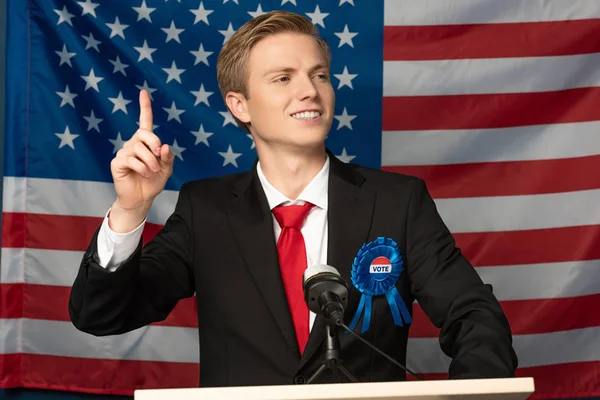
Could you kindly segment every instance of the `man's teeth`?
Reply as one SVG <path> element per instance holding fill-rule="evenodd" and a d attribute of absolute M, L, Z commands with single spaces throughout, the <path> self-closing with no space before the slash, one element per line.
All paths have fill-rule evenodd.
<path fill-rule="evenodd" d="M 310 119 L 314 119 L 320 116 L 321 114 L 320 112 L 314 111 L 310 111 L 306 112 L 302 112 L 298 113 L 292 115 L 293 118 L 302 119 L 306 119 L 306 120 Z"/>

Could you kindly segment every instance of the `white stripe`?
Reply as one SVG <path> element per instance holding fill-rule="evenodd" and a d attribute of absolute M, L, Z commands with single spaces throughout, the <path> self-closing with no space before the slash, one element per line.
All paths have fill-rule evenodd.
<path fill-rule="evenodd" d="M 431 165 L 532 160 L 543 160 L 590 156 L 600 154 L 600 121 L 587 122 L 528 126 L 512 128 L 461 130 L 401 131 L 382 131 L 382 166 Z"/>
<path fill-rule="evenodd" d="M 600 2 L 596 0 L 459 0 L 452 1 L 443 0 L 385 0 L 384 7 L 384 25 L 441 25 L 491 23 L 555 21 L 596 18 L 600 18 Z"/>
<path fill-rule="evenodd" d="M 538 57 L 420 61 L 385 61 L 383 71 L 383 96 L 426 96 L 471 94 L 526 93 L 545 92 L 596 86 L 600 86 L 600 53 L 593 54 L 549 57 Z"/>
<path fill-rule="evenodd" d="M 2 248 L 1 252 L 0 283 L 24 283 L 24 266 L 25 248 Z"/>
<path fill-rule="evenodd" d="M 435 200 L 440 214 L 452 232 L 457 233 L 542 229 L 572 226 L 593 225 L 600 224 L 600 189 L 573 192 L 532 195 L 469 198 L 441 199 Z"/>
<path fill-rule="evenodd" d="M 26 182 L 26 178 L 21 178 L 5 176 L 3 179 L 3 206 L 2 204 L 3 211 L 18 213 L 26 212 L 25 206 Z"/>
<path fill-rule="evenodd" d="M 23 331 L 22 319 L 0 319 L 0 354 L 16 354 L 22 352 L 21 340 Z"/>
<path fill-rule="evenodd" d="M 513 336 L 513 344 L 519 360 L 519 368 L 569 363 L 574 362 L 600 361 L 600 327 L 594 327 L 575 330 L 555 332 L 545 334 L 517 335 Z M 439 346 L 438 338 L 411 338 L 408 345 L 407 356 L 407 367 L 418 373 L 444 373 L 448 371 L 450 360 L 441 350 Z"/>

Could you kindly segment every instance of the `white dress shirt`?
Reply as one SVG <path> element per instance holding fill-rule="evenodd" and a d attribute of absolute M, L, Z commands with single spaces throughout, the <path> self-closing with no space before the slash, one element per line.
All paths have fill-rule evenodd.
<path fill-rule="evenodd" d="M 279 205 L 302 205 L 308 202 L 315 205 L 309 213 L 301 230 L 305 241 L 307 256 L 307 265 L 310 266 L 327 263 L 327 249 L 328 227 L 327 217 L 328 205 L 328 183 L 330 162 L 328 157 L 320 172 L 316 175 L 295 200 L 289 199 L 268 182 L 261 168 L 260 161 L 257 165 L 257 173 L 271 210 Z M 108 225 L 108 216 L 109 210 L 106 215 L 98 235 L 97 243 L 100 265 L 112 272 L 134 252 L 139 242 L 146 220 L 141 223 L 138 227 L 129 233 L 121 234 L 113 232 Z M 276 243 L 282 230 L 274 215 L 272 215 Z M 310 328 L 312 329 L 315 317 L 314 313 L 310 312 Z"/>

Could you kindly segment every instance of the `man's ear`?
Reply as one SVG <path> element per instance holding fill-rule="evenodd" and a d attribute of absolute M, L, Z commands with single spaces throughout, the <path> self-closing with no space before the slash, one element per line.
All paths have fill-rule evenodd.
<path fill-rule="evenodd" d="M 250 115 L 247 109 L 247 102 L 245 98 L 241 93 L 233 92 L 228 92 L 225 99 L 227 105 L 229 109 L 234 116 L 241 121 L 245 123 L 250 123 L 251 120 Z"/>

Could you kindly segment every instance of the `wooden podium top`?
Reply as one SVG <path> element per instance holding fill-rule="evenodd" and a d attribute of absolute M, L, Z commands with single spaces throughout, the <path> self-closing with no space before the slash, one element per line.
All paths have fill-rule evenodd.
<path fill-rule="evenodd" d="M 533 378 L 506 378 L 504 379 L 478 379 L 394 382 L 326 384 L 240 387 L 136 390 L 134 394 L 135 400 L 186 400 L 190 399 L 215 400 L 239 399 L 252 400 L 324 400 L 328 399 L 341 400 L 384 400 L 403 399 L 440 400 L 477 399 L 481 400 L 492 399 L 517 400 L 525 399 L 534 392 L 534 383 Z"/>

